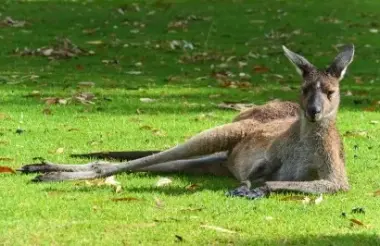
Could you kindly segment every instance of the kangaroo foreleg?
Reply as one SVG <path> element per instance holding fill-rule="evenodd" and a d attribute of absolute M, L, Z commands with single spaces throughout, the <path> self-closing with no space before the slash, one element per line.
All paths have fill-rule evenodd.
<path fill-rule="evenodd" d="M 338 184 L 337 183 L 326 180 L 317 180 L 313 181 L 270 181 L 266 182 L 266 186 L 268 187 L 269 192 L 276 192 L 287 191 L 307 193 L 313 194 L 330 193 L 334 193 L 339 191 L 340 190 L 345 190 L 348 188 L 345 188 Z"/>
<path fill-rule="evenodd" d="M 268 196 L 272 192 L 285 192 L 283 191 L 297 192 L 313 194 L 332 193 L 338 192 L 340 190 L 347 190 L 340 185 L 330 181 L 326 180 L 316 180 L 314 181 L 271 181 L 265 182 L 265 185 L 251 189 L 250 189 L 249 185 L 244 184 L 236 189 L 229 191 L 226 195 L 233 196 L 245 197 L 249 199 L 256 199 Z"/>

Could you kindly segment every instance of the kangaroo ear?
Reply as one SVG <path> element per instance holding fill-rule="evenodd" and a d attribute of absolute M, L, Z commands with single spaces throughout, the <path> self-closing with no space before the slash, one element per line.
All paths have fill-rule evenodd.
<path fill-rule="evenodd" d="M 282 46 L 283 49 L 286 56 L 296 68 L 297 72 L 303 77 L 312 71 L 316 69 L 314 65 L 313 65 L 305 58 L 304 57 L 293 52 L 284 46 Z"/>
<path fill-rule="evenodd" d="M 353 43 L 348 45 L 344 46 L 341 52 L 336 57 L 333 62 L 327 69 L 327 73 L 334 77 L 338 78 L 340 81 L 344 76 L 347 68 L 353 60 L 354 56 L 354 47 Z"/>

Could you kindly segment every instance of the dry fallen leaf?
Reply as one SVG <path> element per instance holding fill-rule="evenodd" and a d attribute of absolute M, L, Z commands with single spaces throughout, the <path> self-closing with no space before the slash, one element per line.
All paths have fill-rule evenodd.
<path fill-rule="evenodd" d="M 172 180 L 168 178 L 164 177 L 162 178 L 161 178 L 156 182 L 155 186 L 157 187 L 161 187 L 170 185 L 172 182 Z"/>
<path fill-rule="evenodd" d="M 234 234 L 238 232 L 230 230 L 220 227 L 211 225 L 210 225 L 202 225 L 199 227 L 213 230 L 220 232 Z"/>
<path fill-rule="evenodd" d="M 120 183 L 121 182 L 116 181 L 115 176 L 110 176 L 106 178 L 104 182 L 107 185 L 115 187 L 115 191 L 116 193 L 120 193 L 122 189 Z"/>
<path fill-rule="evenodd" d="M 378 190 L 374 192 L 374 196 L 380 196 L 380 190 Z"/>
<path fill-rule="evenodd" d="M 309 205 L 311 200 L 310 198 L 306 196 L 307 197 L 304 197 L 303 201 L 302 199 L 302 204 L 305 205 Z"/>
<path fill-rule="evenodd" d="M 52 110 L 49 108 L 44 108 L 42 111 L 43 114 L 47 115 L 51 115 L 52 114 Z"/>
<path fill-rule="evenodd" d="M 179 210 L 182 211 L 187 211 L 191 212 L 198 211 L 202 211 L 203 208 L 183 208 Z"/>
<path fill-rule="evenodd" d="M 357 225 L 365 227 L 367 226 L 362 222 L 356 219 L 352 218 L 351 220 L 350 218 L 351 224 L 351 226 L 356 225 Z"/>
<path fill-rule="evenodd" d="M 268 221 L 270 221 L 274 219 L 272 216 L 265 216 L 265 218 L 264 219 Z"/>
<path fill-rule="evenodd" d="M 200 185 L 198 184 L 191 184 L 187 186 L 184 188 L 187 190 L 193 191 L 200 188 Z"/>
<path fill-rule="evenodd" d="M 100 45 L 104 43 L 102 40 L 91 40 L 93 41 L 88 41 L 85 43 L 95 45 Z"/>
<path fill-rule="evenodd" d="M 323 196 L 321 193 L 320 196 L 314 200 L 314 202 L 316 205 L 320 204 L 323 200 Z"/>
<path fill-rule="evenodd" d="M 12 168 L 5 166 L 0 166 L 0 173 L 11 173 L 15 174 L 16 173 Z"/>
<path fill-rule="evenodd" d="M 92 101 L 97 99 L 94 94 L 87 92 L 80 92 L 82 93 L 77 93 L 73 95 L 71 99 L 72 99 L 73 102 L 78 102 L 86 105 L 87 104 L 94 104 L 96 103 Z"/>
<path fill-rule="evenodd" d="M 305 198 L 305 196 L 295 195 L 290 195 L 292 196 L 288 196 L 280 199 L 282 201 L 303 201 Z"/>
<path fill-rule="evenodd" d="M 141 198 L 129 197 L 124 197 L 120 198 L 112 198 L 111 200 L 115 202 L 123 202 L 138 201 L 142 201 L 142 199 Z"/>
<path fill-rule="evenodd" d="M 23 27 L 28 23 L 25 21 L 21 21 L 15 20 L 10 17 L 6 17 L 2 22 L 1 20 L 1 26 L 19 27 Z"/>
<path fill-rule="evenodd" d="M 257 65 L 253 67 L 253 71 L 256 73 L 267 73 L 269 70 L 270 69 L 264 66 L 258 65 Z"/>
<path fill-rule="evenodd" d="M 67 103 L 67 99 L 56 97 L 48 97 L 46 98 L 42 98 L 41 100 L 45 101 L 45 104 L 50 105 L 59 104 L 66 105 Z"/>
<path fill-rule="evenodd" d="M 79 82 L 78 85 L 78 87 L 83 87 L 81 88 L 86 87 L 94 87 L 95 85 L 95 83 L 94 82 L 86 81 L 82 81 L 84 82 Z"/>
<path fill-rule="evenodd" d="M 223 102 L 219 104 L 218 103 L 218 108 L 227 109 L 231 109 L 239 111 L 242 111 L 252 107 L 255 104 L 249 103 L 235 103 Z"/>
<path fill-rule="evenodd" d="M 64 148 L 61 147 L 59 148 L 54 152 L 57 154 L 62 154 L 64 152 Z"/>
<path fill-rule="evenodd" d="M 154 197 L 154 201 L 157 208 L 163 208 L 164 206 L 164 205 L 163 201 L 156 197 Z"/>
<path fill-rule="evenodd" d="M 368 135 L 369 134 L 365 131 L 347 131 L 342 135 L 345 137 L 367 137 Z"/>
<path fill-rule="evenodd" d="M 41 56 L 46 57 L 51 60 L 54 59 L 66 59 L 76 57 L 80 55 L 91 55 L 91 52 L 86 51 L 73 43 L 67 38 L 56 38 L 56 43 L 48 46 L 45 46 L 35 49 L 24 48 L 23 50 L 18 48 L 14 49 L 14 53 L 22 56 Z"/>
<path fill-rule="evenodd" d="M 140 101 L 145 103 L 149 103 L 157 101 L 155 100 L 157 99 L 145 98 L 140 98 Z"/>
<path fill-rule="evenodd" d="M 139 75 L 143 73 L 140 71 L 128 71 L 125 73 L 132 75 Z"/>

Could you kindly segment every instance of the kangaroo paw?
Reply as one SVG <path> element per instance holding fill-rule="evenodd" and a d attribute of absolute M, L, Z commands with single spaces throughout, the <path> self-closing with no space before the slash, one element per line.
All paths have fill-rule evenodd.
<path fill-rule="evenodd" d="M 250 189 L 246 186 L 244 185 L 232 190 L 231 190 L 226 193 L 227 196 L 236 197 L 244 197 L 252 200 L 267 197 L 269 194 L 270 193 L 268 188 L 265 186 L 259 187 L 252 189 Z"/>
<path fill-rule="evenodd" d="M 30 181 L 35 182 L 55 182 L 69 180 L 82 180 L 93 179 L 102 177 L 103 176 L 98 173 L 93 171 L 85 171 L 81 172 L 51 172 L 36 176 L 35 178 Z"/>
<path fill-rule="evenodd" d="M 41 162 L 41 163 L 32 164 L 28 164 L 21 167 L 22 168 L 17 169 L 17 171 L 21 171 L 20 172 L 25 174 L 30 173 L 35 173 L 39 172 L 43 173 L 55 171 L 53 170 L 52 169 L 52 165 L 49 163 L 45 162 Z"/>

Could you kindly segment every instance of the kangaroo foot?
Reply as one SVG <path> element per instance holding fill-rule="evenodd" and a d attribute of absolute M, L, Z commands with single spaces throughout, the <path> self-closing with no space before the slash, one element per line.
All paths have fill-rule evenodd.
<path fill-rule="evenodd" d="M 226 193 L 227 196 L 236 197 L 244 197 L 252 200 L 261 198 L 266 197 L 270 194 L 268 187 L 264 186 L 255 188 L 254 189 L 250 189 L 245 185 L 243 185 L 235 189 L 231 190 Z"/>

